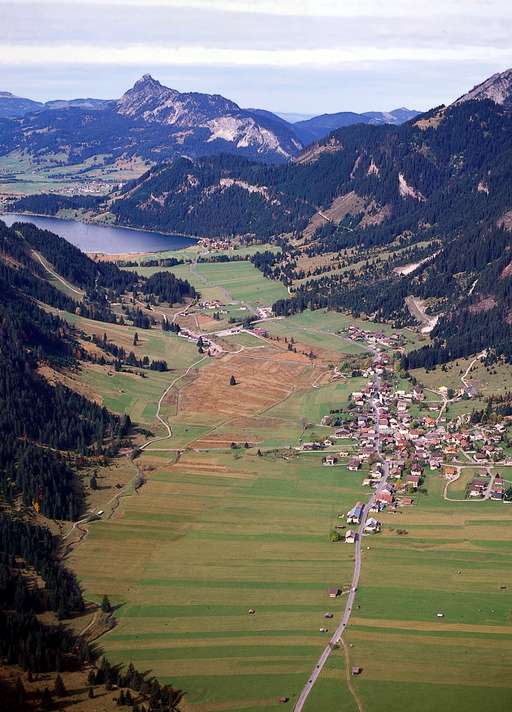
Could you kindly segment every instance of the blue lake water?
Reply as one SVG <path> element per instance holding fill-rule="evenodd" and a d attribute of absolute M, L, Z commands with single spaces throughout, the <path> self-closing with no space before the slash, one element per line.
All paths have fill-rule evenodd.
<path fill-rule="evenodd" d="M 43 216 L 33 216 L 10 213 L 4 213 L 0 218 L 9 226 L 16 222 L 29 222 L 35 224 L 39 228 L 48 230 L 64 238 L 85 252 L 98 252 L 110 254 L 147 252 L 156 252 L 166 250 L 176 250 L 196 243 L 195 239 L 177 235 L 168 235 L 156 232 L 112 226 L 92 224 Z"/>

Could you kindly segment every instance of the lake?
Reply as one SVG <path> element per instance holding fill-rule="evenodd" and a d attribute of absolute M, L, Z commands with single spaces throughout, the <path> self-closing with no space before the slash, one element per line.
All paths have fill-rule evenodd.
<path fill-rule="evenodd" d="M 168 235 L 161 233 L 113 226 L 92 224 L 43 216 L 34 216 L 10 213 L 4 213 L 0 218 L 9 226 L 16 222 L 28 222 L 59 235 L 85 252 L 98 252 L 110 254 L 150 252 L 155 252 L 167 250 L 177 250 L 195 244 L 195 239 L 177 235 Z"/>

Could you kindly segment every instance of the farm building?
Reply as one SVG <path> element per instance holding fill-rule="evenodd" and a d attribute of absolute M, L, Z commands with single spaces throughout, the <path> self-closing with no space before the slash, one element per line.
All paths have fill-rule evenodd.
<path fill-rule="evenodd" d="M 347 514 L 347 518 L 346 520 L 348 524 L 359 524 L 362 518 L 364 510 L 364 505 L 359 501 Z"/>
<path fill-rule="evenodd" d="M 377 501 L 385 504 L 388 505 L 392 504 L 393 500 L 393 496 L 392 492 L 388 489 L 384 489 L 377 495 L 376 499 Z"/>
<path fill-rule="evenodd" d="M 324 458 L 323 459 L 322 464 L 325 466 L 332 466 L 336 465 L 338 461 L 337 457 L 336 457 L 332 455 L 329 455 Z"/>
<path fill-rule="evenodd" d="M 337 598 L 340 594 L 341 592 L 339 588 L 335 587 L 330 587 L 328 590 L 328 594 L 329 598 Z"/>
<path fill-rule="evenodd" d="M 381 523 L 382 522 L 372 517 L 367 520 L 364 530 L 367 533 L 376 533 L 380 532 L 381 528 Z"/>
<path fill-rule="evenodd" d="M 349 543 L 351 544 L 355 543 L 357 538 L 357 534 L 356 532 L 352 530 L 348 530 L 345 535 L 345 543 Z"/>
<path fill-rule="evenodd" d="M 356 471 L 360 469 L 361 464 L 359 458 L 355 457 L 352 457 L 348 464 L 348 469 L 351 471 Z"/>
<path fill-rule="evenodd" d="M 479 497 L 483 497 L 487 488 L 488 484 L 487 480 L 481 479 L 476 477 L 471 483 L 469 489 L 469 497 L 475 498 Z"/>
<path fill-rule="evenodd" d="M 420 483 L 420 476 L 417 474 L 411 474 L 406 477 L 405 483 L 406 487 L 410 487 L 413 489 L 417 489 Z"/>

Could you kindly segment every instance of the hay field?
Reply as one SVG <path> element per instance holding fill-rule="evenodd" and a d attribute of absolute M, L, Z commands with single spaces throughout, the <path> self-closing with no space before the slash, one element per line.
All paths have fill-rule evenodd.
<path fill-rule="evenodd" d="M 367 349 L 364 344 L 354 342 L 336 333 L 350 325 L 357 326 L 367 331 L 381 331 L 386 334 L 397 333 L 403 334 L 407 340 L 407 350 L 420 347 L 429 341 L 426 337 L 407 329 L 394 329 L 387 324 L 381 324 L 358 318 L 339 312 L 320 310 L 313 311 L 305 310 L 306 311 L 281 320 L 268 321 L 265 326 L 272 335 L 289 338 L 293 336 L 295 340 L 309 344 L 315 351 L 328 349 L 335 352 L 357 355 L 367 353 Z"/>
<path fill-rule="evenodd" d="M 84 543 L 75 550 L 70 560 L 89 598 L 99 601 L 105 592 L 116 606 L 117 627 L 100 641 L 112 661 L 134 664 L 188 691 L 182 712 L 253 711 L 275 708 L 279 696 L 289 697 L 291 708 L 326 642 L 318 628 L 335 626 L 322 615 L 331 610 L 339 621 L 345 600 L 327 598 L 327 587 L 349 585 L 353 567 L 353 548 L 346 544 L 329 542 L 329 532 L 340 514 L 369 495 L 361 485 L 365 472 L 351 473 L 344 467 L 322 468 L 320 454 L 270 450 L 329 434 L 317 422 L 332 408 L 345 407 L 349 393 L 362 387 L 363 379 L 325 383 L 329 371 L 323 364 L 264 343 L 262 348 L 247 347 L 218 359 L 208 359 L 171 390 L 161 409 L 172 428 L 172 437 L 145 450 L 138 461 L 148 480 L 139 493 L 126 497 L 110 519 L 94 522 Z M 443 500 L 444 478 L 430 471 L 415 507 L 381 515 L 384 533 L 364 540 L 362 575 L 354 613 L 346 635 L 350 658 L 348 664 L 342 650 L 335 651 L 306 706 L 307 712 L 356 712 L 357 708 L 347 683 L 347 664 L 363 667 L 363 675 L 350 679 L 367 712 L 428 711 L 506 712 L 512 699 L 510 664 L 512 646 L 512 508 L 497 502 L 451 502 Z M 113 409 L 126 410 L 139 422 L 153 426 L 157 399 L 175 375 L 154 373 L 147 379 L 123 373 L 123 383 L 87 368 L 88 387 L 103 392 Z M 195 345 L 156 330 L 141 334 L 146 341 L 140 348 L 170 360 L 174 353 L 177 375 L 198 358 Z M 317 313 L 321 329 L 335 330 L 343 315 Z M 127 327 L 104 327 L 124 343 L 134 337 Z M 298 326 L 314 327 L 316 314 L 304 313 Z M 231 450 L 232 441 L 243 446 Z M 228 384 L 232 374 L 238 384 Z"/>
<path fill-rule="evenodd" d="M 419 497 L 418 506 L 381 515 L 385 527 L 381 536 L 371 538 L 371 550 L 364 550 L 361 581 L 356 601 L 358 608 L 347 631 L 346 641 L 353 646 L 350 650 L 352 664 L 362 666 L 363 674 L 352 682 L 367 711 L 412 709 L 427 712 L 434 710 L 506 712 L 512 701 L 511 655 L 512 649 L 512 508 L 497 502 L 449 502 L 442 499 L 444 481 L 439 474 L 429 473 L 426 479 L 428 494 Z M 334 688 L 322 707 L 327 712 L 339 709 Z M 397 535 L 398 528 L 407 530 L 407 535 Z"/>
<path fill-rule="evenodd" d="M 297 444 L 302 428 L 300 421 L 282 414 L 272 415 L 272 409 L 287 400 L 296 392 L 308 390 L 322 370 L 318 367 L 313 367 L 307 358 L 288 352 L 284 353 L 270 348 L 260 347 L 226 355 L 220 360 L 207 362 L 207 366 L 195 372 L 164 400 L 161 413 L 171 422 L 174 435 L 172 441 L 164 441 L 154 446 L 164 448 L 187 445 L 196 448 L 229 448 L 232 442 L 266 446 Z M 230 379 L 233 374 L 238 384 L 231 386 Z"/>
<path fill-rule="evenodd" d="M 323 612 L 331 610 L 339 616 L 344 598 L 333 601 L 327 597 L 327 586 L 349 584 L 353 562 L 351 547 L 328 542 L 328 534 L 338 511 L 346 511 L 361 494 L 360 476 L 341 468 L 322 468 L 320 456 L 297 456 L 288 461 L 271 455 L 257 456 L 252 450 L 232 453 L 187 453 L 175 464 L 149 454 L 141 458 L 155 468 L 140 495 L 128 498 L 114 520 L 93 524 L 86 545 L 76 551 L 71 560 L 89 596 L 98 600 L 106 590 L 114 602 L 122 605 L 117 612 L 119 625 L 101 641 L 112 660 L 134 663 L 188 690 L 186 710 L 243 709 L 251 702 L 262 710 L 274 705 L 277 695 L 296 696 L 325 641 L 318 628 L 325 624 Z"/>

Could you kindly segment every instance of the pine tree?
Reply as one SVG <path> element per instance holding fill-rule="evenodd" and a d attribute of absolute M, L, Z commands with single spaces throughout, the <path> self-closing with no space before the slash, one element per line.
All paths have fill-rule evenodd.
<path fill-rule="evenodd" d="M 52 696 L 47 686 L 43 691 L 41 698 L 41 708 L 46 711 L 53 710 L 53 701 Z"/>
<path fill-rule="evenodd" d="M 18 677 L 16 681 L 15 692 L 17 704 L 21 706 L 25 703 L 26 699 L 26 691 L 21 678 Z"/>
<path fill-rule="evenodd" d="M 102 600 L 101 607 L 102 612 L 106 613 L 110 613 L 112 610 L 110 602 L 108 597 L 105 593 Z"/>
<path fill-rule="evenodd" d="M 67 692 L 67 691 L 62 678 L 60 674 L 58 674 L 55 680 L 54 687 L 54 692 L 57 697 L 62 697 L 66 696 Z"/>
<path fill-rule="evenodd" d="M 235 377 L 233 376 L 235 375 L 231 375 L 229 383 L 232 387 L 233 386 L 237 385 L 237 382 Z"/>

